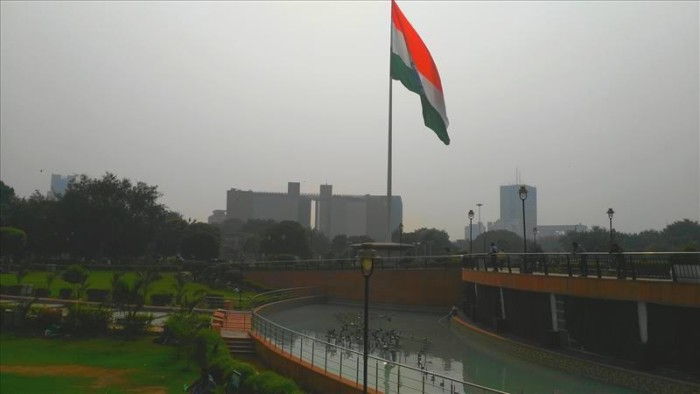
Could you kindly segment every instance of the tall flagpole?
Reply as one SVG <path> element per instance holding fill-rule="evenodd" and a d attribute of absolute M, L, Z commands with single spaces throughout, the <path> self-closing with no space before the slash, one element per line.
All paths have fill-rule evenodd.
<path fill-rule="evenodd" d="M 392 178 L 392 91 L 393 93 L 392 85 L 393 83 L 391 75 L 391 56 L 392 52 L 391 48 L 392 40 L 392 26 L 391 28 L 393 11 L 391 0 L 389 0 L 390 6 L 390 25 L 389 34 L 390 38 L 389 74 L 389 95 L 388 118 L 388 153 L 387 160 L 388 158 L 387 171 L 387 230 L 386 241 L 391 243 L 391 222 Z"/>

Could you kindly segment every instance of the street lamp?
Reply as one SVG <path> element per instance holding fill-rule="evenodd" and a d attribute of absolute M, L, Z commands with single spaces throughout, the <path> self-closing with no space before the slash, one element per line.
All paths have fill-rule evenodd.
<path fill-rule="evenodd" d="M 468 212 L 469 226 L 469 246 L 470 246 L 469 250 L 470 256 L 473 252 L 472 245 L 472 223 L 474 216 L 474 211 L 470 209 Z"/>
<path fill-rule="evenodd" d="M 613 209 L 611 208 L 610 207 L 607 211 L 607 214 L 609 218 L 609 229 L 610 237 L 610 250 L 612 253 L 613 238 L 613 234 L 612 221 L 614 213 L 615 213 Z"/>
<path fill-rule="evenodd" d="M 522 207 L 523 229 L 523 242 L 524 240 L 523 249 L 523 253 L 527 253 L 526 231 L 525 210 L 525 201 L 527 198 L 528 191 L 525 185 L 521 185 L 518 192 L 520 198 L 522 202 Z"/>
<path fill-rule="evenodd" d="M 360 251 L 359 257 L 361 270 L 364 277 L 364 328 L 363 332 L 364 338 L 363 365 L 363 393 L 367 393 L 367 386 L 368 342 L 368 311 L 369 289 L 369 279 L 373 272 L 375 255 L 374 251 L 370 249 L 365 249 Z"/>

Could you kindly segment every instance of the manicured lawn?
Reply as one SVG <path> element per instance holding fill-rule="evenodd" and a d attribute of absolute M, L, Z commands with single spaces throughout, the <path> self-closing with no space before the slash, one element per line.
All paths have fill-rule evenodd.
<path fill-rule="evenodd" d="M 95 271 L 91 272 L 88 280 L 89 288 L 110 290 L 113 271 Z M 149 297 L 151 294 L 166 293 L 174 293 L 175 282 L 174 273 L 162 273 L 162 278 L 152 284 L 149 293 Z M 193 292 L 202 288 L 206 293 L 220 295 L 238 300 L 238 296 L 231 290 L 212 289 L 203 284 L 191 282 L 187 284 L 186 288 L 188 292 Z M 35 288 L 46 288 L 46 282 L 47 272 L 39 272 L 35 271 L 27 274 L 22 281 L 23 284 L 32 284 Z M 60 272 L 51 285 L 51 297 L 58 297 L 59 290 L 62 288 L 72 288 L 73 286 L 60 278 Z M 0 285 L 4 286 L 17 285 L 16 274 L 9 273 L 0 274 Z M 137 274 L 133 272 L 128 272 L 122 277 L 127 281 L 131 282 L 135 280 Z M 242 301 L 245 305 L 246 300 L 256 294 L 251 292 L 243 292 L 241 296 Z"/>
<path fill-rule="evenodd" d="M 75 340 L 57 339 L 25 338 L 2 334 L 0 338 L 0 392 L 15 393 L 23 392 L 40 393 L 98 392 L 106 393 L 137 392 L 182 392 L 184 385 L 193 382 L 198 374 L 194 367 L 188 367 L 183 359 L 177 359 L 175 347 L 153 344 L 151 337 L 134 340 L 102 339 Z"/>
<path fill-rule="evenodd" d="M 0 392 L 7 393 L 22 393 L 45 394 L 70 394 L 78 392 L 90 392 L 90 386 L 93 381 L 89 378 L 44 376 L 33 376 L 19 375 L 12 373 L 5 373 L 0 371 Z M 107 391 L 111 393 L 116 393 L 120 391 Z"/>

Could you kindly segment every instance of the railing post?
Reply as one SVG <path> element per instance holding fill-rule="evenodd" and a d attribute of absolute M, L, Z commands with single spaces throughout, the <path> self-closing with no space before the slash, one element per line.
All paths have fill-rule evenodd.
<path fill-rule="evenodd" d="M 328 350 L 328 346 L 326 343 L 324 346 L 325 350 L 324 361 L 324 373 L 327 372 L 327 360 Z"/>
<path fill-rule="evenodd" d="M 401 364 L 397 364 L 398 367 L 397 372 L 397 394 L 401 393 L 400 392 L 400 390 L 401 382 L 400 384 L 401 378 L 401 373 L 400 375 L 401 368 Z"/>
<path fill-rule="evenodd" d="M 316 339 L 312 339 L 311 342 L 311 365 L 313 368 L 314 364 L 314 352 L 316 349 Z"/>
<path fill-rule="evenodd" d="M 673 282 L 677 282 L 677 275 L 676 271 L 675 266 L 674 264 L 671 264 L 671 274 L 672 280 Z"/>
<path fill-rule="evenodd" d="M 359 355 L 358 357 L 356 353 L 356 386 L 359 386 Z"/>
<path fill-rule="evenodd" d="M 343 351 L 342 349 L 339 351 L 340 355 L 339 373 L 339 375 L 341 378 L 342 380 L 342 375 L 343 357 Z"/>
<path fill-rule="evenodd" d="M 600 279 L 602 277 L 601 272 L 599 258 L 600 257 L 596 256 L 596 261 L 595 259 L 596 265 L 597 277 Z"/>
<path fill-rule="evenodd" d="M 299 360 L 302 361 L 303 351 L 303 346 L 304 336 L 300 337 L 301 342 L 300 343 L 300 351 Z"/>
<path fill-rule="evenodd" d="M 631 266 L 631 272 L 632 280 L 636 280 L 636 264 L 634 259 L 633 256 L 629 255 L 628 257 L 630 268 Z"/>
<path fill-rule="evenodd" d="M 568 275 L 570 278 L 572 275 L 571 264 L 570 260 L 570 256 L 568 255 L 566 255 L 566 259 Z"/>
<path fill-rule="evenodd" d="M 622 268 L 621 259 L 615 257 L 616 255 L 611 253 L 610 256 L 610 258 L 615 260 L 617 267 L 617 277 L 618 279 L 622 279 Z"/>
<path fill-rule="evenodd" d="M 424 371 L 422 370 L 421 369 L 422 383 L 422 389 L 421 393 L 424 394 L 425 392 L 425 377 L 426 375 Z"/>
<path fill-rule="evenodd" d="M 543 265 L 544 275 L 547 276 L 548 276 L 548 259 L 546 255 L 544 255 L 543 258 Z"/>
<path fill-rule="evenodd" d="M 378 370 L 379 372 L 378 365 L 378 359 L 375 359 L 375 390 L 378 391 Z"/>

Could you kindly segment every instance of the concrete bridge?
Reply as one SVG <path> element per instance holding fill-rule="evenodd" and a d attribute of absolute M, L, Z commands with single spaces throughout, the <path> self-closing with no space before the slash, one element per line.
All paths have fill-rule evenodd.
<path fill-rule="evenodd" d="M 562 254 L 515 254 L 382 258 L 370 280 L 370 299 L 372 304 L 388 304 L 449 309 L 453 305 L 457 305 L 467 320 L 481 328 L 545 346 L 552 346 L 595 353 L 634 363 L 638 369 L 651 369 L 657 365 L 667 365 L 695 374 L 700 363 L 700 329 L 700 257 L 700 253 L 626 254 L 589 253 L 576 255 Z M 363 300 L 363 278 L 353 261 L 340 261 L 303 261 L 290 264 L 265 265 L 245 270 L 245 277 L 252 282 L 271 287 L 311 286 L 320 288 L 325 295 L 341 299 L 359 301 Z"/>

